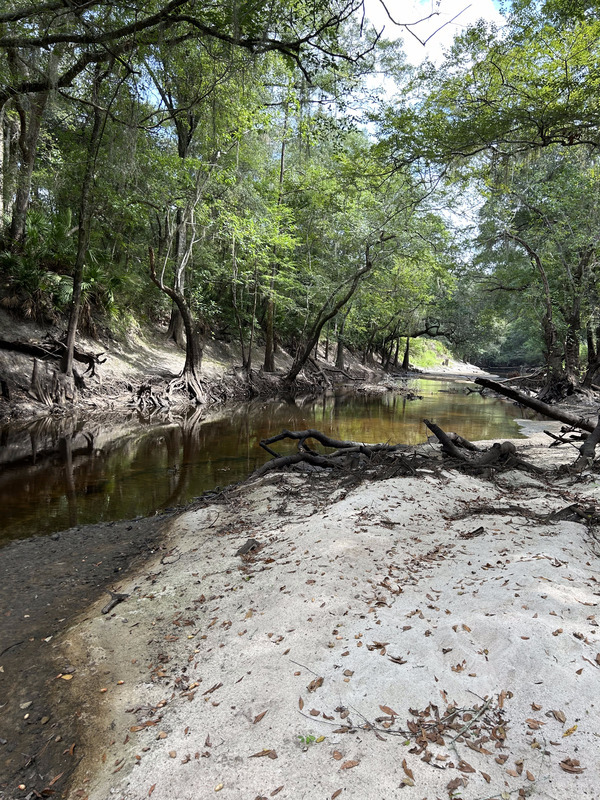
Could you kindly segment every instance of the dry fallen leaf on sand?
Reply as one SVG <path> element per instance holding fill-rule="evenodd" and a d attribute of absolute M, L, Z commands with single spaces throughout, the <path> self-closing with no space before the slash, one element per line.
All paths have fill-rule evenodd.
<path fill-rule="evenodd" d="M 567 758 L 560 762 L 560 767 L 566 772 L 573 774 L 580 774 L 584 772 L 584 768 L 580 766 L 579 760 L 575 759 Z"/>
<path fill-rule="evenodd" d="M 248 758 L 257 758 L 266 756 L 272 759 L 276 759 L 277 757 L 276 751 L 269 749 L 264 749 L 261 751 L 253 754 Z"/>
<path fill-rule="evenodd" d="M 340 769 L 344 770 L 352 768 L 356 766 L 360 763 L 358 760 L 348 760 L 342 764 Z"/>
<path fill-rule="evenodd" d="M 408 766 L 405 758 L 402 762 L 402 767 L 404 771 L 406 776 L 412 780 L 414 780 L 414 775 L 412 771 Z"/>
<path fill-rule="evenodd" d="M 256 716 L 253 721 L 253 724 L 255 724 L 259 722 L 263 719 L 267 712 L 267 709 Z"/>
<path fill-rule="evenodd" d="M 311 681 L 307 687 L 308 692 L 313 692 L 323 684 L 323 677 L 319 677 Z"/>

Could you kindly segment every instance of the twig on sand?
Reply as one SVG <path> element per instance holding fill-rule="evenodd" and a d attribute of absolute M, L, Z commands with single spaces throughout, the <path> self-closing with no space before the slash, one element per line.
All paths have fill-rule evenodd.
<path fill-rule="evenodd" d="M 297 665 L 298 666 L 300 666 L 309 671 L 309 672 L 317 677 L 321 677 L 318 674 L 311 669 L 305 665 L 290 659 L 290 662 Z"/>
<path fill-rule="evenodd" d="M 473 725 L 489 708 L 491 704 L 493 698 L 491 696 L 477 713 L 456 735 L 448 745 L 451 746 L 466 732 L 470 729 Z"/>

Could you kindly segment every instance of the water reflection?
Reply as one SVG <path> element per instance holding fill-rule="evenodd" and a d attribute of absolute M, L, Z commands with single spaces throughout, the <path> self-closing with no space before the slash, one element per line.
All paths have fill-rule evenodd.
<path fill-rule="evenodd" d="M 293 401 L 257 401 L 229 405 L 207 418 L 199 410 L 182 420 L 145 418 L 137 412 L 106 425 L 87 419 L 44 419 L 26 427 L 11 426 L 0 431 L 0 503 L 3 511 L 0 545 L 14 538 L 47 533 L 86 523 L 130 518 L 185 503 L 205 491 L 243 478 L 270 457 L 258 445 L 259 440 L 283 429 L 317 428 L 337 438 L 374 442 L 385 441 L 413 444 L 424 441 L 428 433 L 421 421 L 425 417 L 472 440 L 518 436 L 517 409 L 503 401 L 467 394 L 454 383 L 419 379 L 408 386 L 422 398 L 413 402 L 393 393 L 375 397 L 344 391 L 316 398 L 297 398 Z M 281 445 L 281 452 L 290 452 L 294 444 Z"/>

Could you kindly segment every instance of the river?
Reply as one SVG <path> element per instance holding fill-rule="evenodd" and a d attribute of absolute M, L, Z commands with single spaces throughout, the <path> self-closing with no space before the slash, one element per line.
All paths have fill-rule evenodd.
<path fill-rule="evenodd" d="M 213 412 L 197 412 L 184 419 L 148 418 L 136 412 L 115 414 L 112 419 L 48 417 L 26 426 L 14 424 L 0 430 L 0 545 L 34 535 L 45 535 L 74 526 L 143 516 L 187 503 L 204 492 L 242 479 L 271 457 L 259 446 L 259 441 L 286 428 L 292 430 L 316 428 L 339 439 L 414 444 L 427 440 L 428 432 L 422 421 L 424 417 L 473 441 L 519 437 L 519 408 L 498 399 L 466 393 L 465 383 L 417 378 L 406 385 L 421 398 L 412 401 L 392 392 L 376 396 L 341 390 L 321 397 L 284 402 L 260 400 L 226 405 Z M 281 446 L 280 452 L 292 452 L 293 442 Z"/>

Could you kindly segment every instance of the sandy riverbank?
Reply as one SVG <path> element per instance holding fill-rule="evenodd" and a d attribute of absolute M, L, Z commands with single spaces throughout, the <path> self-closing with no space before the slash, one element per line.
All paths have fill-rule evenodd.
<path fill-rule="evenodd" d="M 77 708 L 80 722 L 72 758 L 80 758 L 68 798 L 186 800 L 214 797 L 349 798 L 480 798 L 525 796 L 595 798 L 599 779 L 597 690 L 600 646 L 596 619 L 600 582 L 600 566 L 593 531 L 576 521 L 538 522 L 525 515 L 560 509 L 577 499 L 590 505 L 600 491 L 593 477 L 547 483 L 523 473 L 505 473 L 494 483 L 452 472 L 423 472 L 413 476 L 363 484 L 353 490 L 333 485 L 329 476 L 269 476 L 231 492 L 224 503 L 186 512 L 170 522 L 164 550 L 119 586 L 130 597 L 107 615 L 100 614 L 103 598 L 55 643 L 56 652 L 69 666 L 71 678 L 54 677 L 55 701 Z M 573 461 L 572 452 L 547 449 L 547 438 L 538 434 L 514 443 L 532 459 L 545 462 Z M 261 549 L 245 558 L 235 554 L 250 537 L 261 542 Z M 29 789 L 7 788 L 6 797 L 26 797 Z M 509 514 L 490 514 L 490 506 L 515 507 Z"/>

